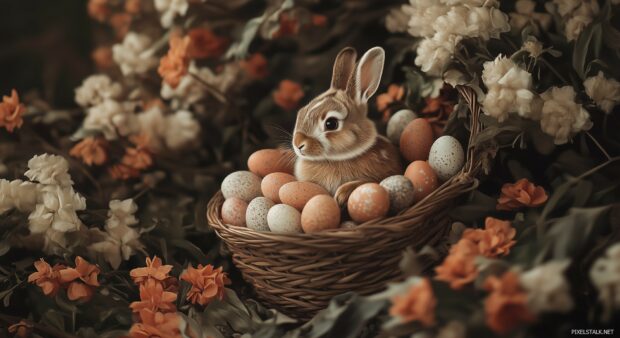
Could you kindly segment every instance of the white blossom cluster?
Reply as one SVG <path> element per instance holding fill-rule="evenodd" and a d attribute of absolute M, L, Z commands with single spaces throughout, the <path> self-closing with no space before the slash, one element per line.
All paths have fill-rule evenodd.
<path fill-rule="evenodd" d="M 600 70 L 596 76 L 587 78 L 584 82 L 584 85 L 586 93 L 604 112 L 609 114 L 618 103 L 620 103 L 620 82 L 614 79 L 607 79 Z"/>
<path fill-rule="evenodd" d="M 106 99 L 98 105 L 91 107 L 87 110 L 87 115 L 83 122 L 83 128 L 87 130 L 95 130 L 100 131 L 107 140 L 113 140 L 118 138 L 118 136 L 127 136 L 137 132 L 140 128 L 136 117 L 133 111 L 135 106 L 131 103 L 125 102 L 120 102 L 110 99 Z"/>
<path fill-rule="evenodd" d="M 572 86 L 565 86 L 563 87 L 553 87 L 540 95 L 544 102 L 542 108 L 540 119 L 541 127 L 542 131 L 552 136 L 555 144 L 566 144 L 574 134 L 581 131 L 589 130 L 592 126 L 589 114 L 582 106 L 575 101 L 576 93 Z"/>
<path fill-rule="evenodd" d="M 532 0 L 518 0 L 515 4 L 515 12 L 510 13 L 510 24 L 513 30 L 519 32 L 528 24 L 533 26 L 535 32 L 539 32 L 539 27 L 546 31 L 549 27 L 552 20 L 551 16 L 547 13 L 535 12 L 536 2 Z"/>
<path fill-rule="evenodd" d="M 151 39 L 146 35 L 134 32 L 129 32 L 120 44 L 117 44 L 112 47 L 113 57 L 114 61 L 118 64 L 123 74 L 123 75 L 144 74 L 158 64 L 158 60 L 150 49 L 152 43 Z"/>
<path fill-rule="evenodd" d="M 570 263 L 567 259 L 560 261 L 552 261 L 538 266 L 520 275 L 520 285 L 527 291 L 528 297 L 528 308 L 536 314 L 548 312 L 555 312 L 564 313 L 573 309 L 574 305 L 570 292 L 570 287 L 566 278 L 564 272 Z"/>
<path fill-rule="evenodd" d="M 176 16 L 182 16 L 186 14 L 189 7 L 188 0 L 155 0 L 154 4 L 156 9 L 160 12 L 160 21 L 162 26 L 166 28 L 171 27 Z"/>
<path fill-rule="evenodd" d="M 87 107 L 97 105 L 102 103 L 108 99 L 117 99 L 120 95 L 122 91 L 121 85 L 112 81 L 106 74 L 99 74 L 97 75 L 93 75 L 85 79 L 80 87 L 75 90 L 75 100 L 81 107 Z"/>
<path fill-rule="evenodd" d="M 138 115 L 139 122 L 142 132 L 149 135 L 149 140 L 153 149 L 160 149 L 164 146 L 171 150 L 179 150 L 193 145 L 196 141 L 201 129 L 200 125 L 191 112 L 184 110 L 180 110 L 170 115 L 166 116 L 160 107 L 153 107 L 148 110 Z"/>
<path fill-rule="evenodd" d="M 590 272 L 590 277 L 592 282 L 598 291 L 599 300 L 603 305 L 606 317 L 610 316 L 614 309 L 620 308 L 620 243 L 616 243 L 607 249 L 605 255 L 597 259 L 592 266 Z"/>
<path fill-rule="evenodd" d="M 585 27 L 591 23 L 599 11 L 599 6 L 597 0 L 553 0 L 552 2 L 545 4 L 548 11 L 557 13 L 562 17 L 564 24 L 564 32 L 568 41 L 576 40 Z"/>

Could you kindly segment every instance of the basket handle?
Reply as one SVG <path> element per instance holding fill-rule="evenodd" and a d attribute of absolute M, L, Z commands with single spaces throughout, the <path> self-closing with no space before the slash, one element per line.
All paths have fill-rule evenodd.
<path fill-rule="evenodd" d="M 476 139 L 481 130 L 480 115 L 481 111 L 481 107 L 477 100 L 477 94 L 470 86 L 458 85 L 456 88 L 459 93 L 468 105 L 471 114 L 470 117 L 470 134 L 468 142 L 466 162 L 462 173 L 466 174 L 470 176 L 475 176 L 480 166 L 480 162 L 478 159 L 478 153 L 475 144 L 472 144 Z"/>

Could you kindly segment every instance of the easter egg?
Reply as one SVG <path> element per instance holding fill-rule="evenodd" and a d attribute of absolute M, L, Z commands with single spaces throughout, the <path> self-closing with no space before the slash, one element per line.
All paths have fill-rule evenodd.
<path fill-rule="evenodd" d="M 437 189 L 438 185 L 437 175 L 426 161 L 413 161 L 407 168 L 404 175 L 412 182 L 414 189 L 414 203 L 419 201 Z"/>
<path fill-rule="evenodd" d="M 272 232 L 289 233 L 302 233 L 301 219 L 301 215 L 299 211 L 293 207 L 285 204 L 276 204 L 268 211 L 267 220 L 269 228 Z"/>
<path fill-rule="evenodd" d="M 296 181 L 295 176 L 285 173 L 280 172 L 277 172 L 266 175 L 261 182 L 261 189 L 263 196 L 267 197 L 276 203 L 280 203 L 279 192 L 280 188 L 285 184 L 291 182 Z"/>
<path fill-rule="evenodd" d="M 328 195 L 321 194 L 313 197 L 307 202 L 301 214 L 301 222 L 304 232 L 309 233 L 322 231 L 322 230 L 338 228 L 340 223 L 340 209 L 335 199 Z"/>
<path fill-rule="evenodd" d="M 445 181 L 458 173 L 463 166 L 465 159 L 464 151 L 459 141 L 454 137 L 446 135 L 438 138 L 433 144 L 430 150 L 428 162 L 435 172 L 440 181 Z"/>
<path fill-rule="evenodd" d="M 326 189 L 319 185 L 311 182 L 303 181 L 298 181 L 294 182 L 290 182 L 283 185 L 280 189 L 279 194 L 280 200 L 282 203 L 290 205 L 301 211 L 309 200 L 316 195 L 330 195 Z"/>
<path fill-rule="evenodd" d="M 400 138 L 400 150 L 404 158 L 409 162 L 419 160 L 427 160 L 431 146 L 433 142 L 433 131 L 431 125 L 424 119 L 420 118 L 416 118 L 408 124 L 403 131 Z"/>
<path fill-rule="evenodd" d="M 345 229 L 354 228 L 358 226 L 358 224 L 354 222 L 349 220 L 350 221 L 346 221 L 341 224 L 340 227 L 341 228 Z"/>
<path fill-rule="evenodd" d="M 241 199 L 234 197 L 225 200 L 222 206 L 221 213 L 224 223 L 237 226 L 246 226 L 246 212 L 248 205 L 248 203 Z"/>
<path fill-rule="evenodd" d="M 412 205 L 414 201 L 414 189 L 413 185 L 409 179 L 402 175 L 395 175 L 386 178 L 379 183 L 388 192 L 390 203 L 390 212 L 396 213 Z"/>
<path fill-rule="evenodd" d="M 263 149 L 255 152 L 249 157 L 247 162 L 249 170 L 259 176 L 263 177 L 271 173 L 277 172 L 281 172 L 290 174 L 294 174 L 294 156 L 290 151 L 281 149 Z"/>
<path fill-rule="evenodd" d="M 246 226 L 252 229 L 262 231 L 269 231 L 268 221 L 267 218 L 269 210 L 274 204 L 272 201 L 267 198 L 263 197 L 257 197 L 251 201 L 248 205 L 246 212 Z"/>
<path fill-rule="evenodd" d="M 395 113 L 388 121 L 386 133 L 389 140 L 394 144 L 399 144 L 402 132 L 409 123 L 418 116 L 412 111 L 407 109 L 403 109 Z"/>
<path fill-rule="evenodd" d="M 347 207 L 349 214 L 354 221 L 359 222 L 365 222 L 373 219 L 382 217 L 386 215 L 389 209 L 389 194 L 382 186 L 376 183 L 365 183 L 356 188 L 350 195 L 347 203 Z"/>
<path fill-rule="evenodd" d="M 261 195 L 261 178 L 249 171 L 237 171 L 228 175 L 223 181 L 221 185 L 221 190 L 225 199 L 236 197 L 248 202 Z"/>

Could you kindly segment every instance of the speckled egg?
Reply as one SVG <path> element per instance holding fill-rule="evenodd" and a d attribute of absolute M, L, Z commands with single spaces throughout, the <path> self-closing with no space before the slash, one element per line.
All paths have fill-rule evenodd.
<path fill-rule="evenodd" d="M 271 173 L 277 172 L 281 172 L 290 174 L 294 174 L 294 155 L 291 151 L 280 149 L 263 149 L 255 152 L 249 157 L 247 162 L 249 170 L 259 176 L 263 177 Z"/>
<path fill-rule="evenodd" d="M 269 228 L 272 232 L 289 233 L 299 233 L 303 232 L 301 224 L 301 213 L 293 207 L 285 204 L 276 204 L 268 211 L 267 220 Z"/>
<path fill-rule="evenodd" d="M 389 209 L 389 194 L 382 186 L 376 183 L 365 183 L 354 190 L 349 197 L 347 204 L 348 213 L 355 222 L 365 222 L 373 219 L 382 217 L 386 215 Z"/>
<path fill-rule="evenodd" d="M 270 231 L 267 218 L 269 210 L 275 204 L 267 198 L 263 197 L 257 197 L 251 201 L 248 205 L 246 212 L 246 223 L 247 227 L 255 230 L 264 231 Z"/>
<path fill-rule="evenodd" d="M 322 231 L 322 230 L 338 228 L 340 223 L 340 209 L 335 199 L 328 195 L 316 195 L 309 200 L 303 209 L 301 216 L 301 222 L 304 232 L 309 233 Z"/>
<path fill-rule="evenodd" d="M 360 225 L 350 220 L 343 222 L 340 226 L 340 228 L 346 229 L 358 227 L 356 226 Z"/>
<path fill-rule="evenodd" d="M 393 175 L 382 180 L 380 184 L 388 193 L 390 201 L 390 213 L 397 213 L 413 204 L 414 198 L 414 189 L 413 185 L 409 179 L 402 175 Z"/>
<path fill-rule="evenodd" d="M 440 181 L 445 181 L 458 173 L 463 166 L 465 159 L 464 151 L 459 141 L 454 137 L 446 135 L 438 138 L 433 144 L 430 150 L 428 162 L 435 172 Z"/>
<path fill-rule="evenodd" d="M 241 199 L 234 197 L 225 200 L 222 206 L 221 213 L 224 223 L 237 226 L 246 226 L 245 218 L 246 216 L 246 210 L 248 206 L 248 203 Z"/>
<path fill-rule="evenodd" d="M 266 175 L 261 182 L 261 189 L 263 196 L 267 197 L 276 203 L 280 203 L 279 191 L 282 186 L 287 183 L 296 181 L 295 176 L 285 173 L 280 172 L 277 172 Z"/>
<path fill-rule="evenodd" d="M 410 162 L 418 160 L 427 160 L 428 158 L 429 152 L 434 139 L 432 127 L 425 119 L 420 118 L 416 118 L 407 125 L 401 134 L 400 143 L 400 149 L 401 153 L 406 160 Z"/>
<path fill-rule="evenodd" d="M 387 127 L 386 133 L 389 140 L 394 144 L 398 145 L 400 142 L 401 135 L 406 126 L 413 120 L 418 117 L 412 110 L 404 109 L 400 110 L 393 115 L 388 122 Z"/>
<path fill-rule="evenodd" d="M 279 195 L 281 202 L 292 206 L 301 211 L 309 200 L 316 195 L 330 195 L 326 189 L 319 185 L 311 182 L 301 181 L 291 182 L 285 184 L 280 188 Z"/>
<path fill-rule="evenodd" d="M 248 202 L 261 195 L 261 178 L 249 171 L 237 171 L 228 175 L 223 181 L 221 185 L 221 190 L 225 199 L 236 197 Z"/>
<path fill-rule="evenodd" d="M 404 175 L 412 182 L 414 189 L 414 203 L 419 201 L 437 189 L 438 185 L 438 180 L 434 171 L 426 161 L 413 161 L 407 168 Z"/>

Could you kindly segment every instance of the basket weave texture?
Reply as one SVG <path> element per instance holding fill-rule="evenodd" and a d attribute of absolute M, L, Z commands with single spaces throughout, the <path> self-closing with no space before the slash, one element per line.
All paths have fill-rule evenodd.
<path fill-rule="evenodd" d="M 307 319 L 326 306 L 333 297 L 349 291 L 354 291 L 361 294 L 371 294 L 383 290 L 388 282 L 400 279 L 401 273 L 398 265 L 404 249 L 411 246 L 417 249 L 427 245 L 435 245 L 447 235 L 451 223 L 447 215 L 451 207 L 459 196 L 476 188 L 478 182 L 475 177 L 481 166 L 474 146 L 468 146 L 466 162 L 461 172 L 443 184 L 427 197 L 395 216 L 367 222 L 354 228 L 336 229 L 315 233 L 286 234 L 256 231 L 248 228 L 223 224 L 220 212 L 224 199 L 220 191 L 210 201 L 207 208 L 208 222 L 232 252 L 234 264 L 242 273 L 245 280 L 253 285 L 258 298 L 268 306 L 294 318 Z M 480 110 L 474 91 L 468 87 L 458 86 L 459 95 L 467 102 L 470 112 L 470 141 L 480 132 L 479 116 Z"/>

